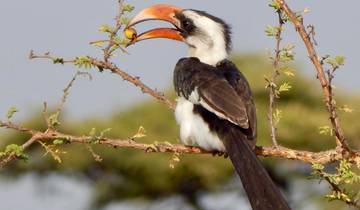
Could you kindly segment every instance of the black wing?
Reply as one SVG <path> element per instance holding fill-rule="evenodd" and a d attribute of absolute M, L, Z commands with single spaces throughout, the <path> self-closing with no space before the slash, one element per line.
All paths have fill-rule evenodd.
<path fill-rule="evenodd" d="M 217 68 L 223 72 L 225 77 L 233 88 L 234 88 L 237 93 L 238 96 L 241 97 L 245 107 L 249 121 L 249 128 L 247 131 L 248 138 L 252 140 L 256 139 L 257 133 L 257 124 L 256 109 L 251 90 L 247 80 L 246 79 L 243 75 L 232 62 L 227 60 L 224 60 L 218 64 Z"/>
<path fill-rule="evenodd" d="M 252 100 L 250 89 L 248 84 L 244 77 L 240 74 L 234 65 L 229 61 L 223 61 L 216 67 L 202 63 L 196 58 L 182 58 L 176 65 L 174 76 L 174 83 L 177 94 L 186 98 L 195 104 L 199 104 L 206 109 L 221 118 L 228 120 L 244 129 L 249 129 L 255 131 L 256 119 L 254 106 Z M 249 137 L 251 136 L 255 137 L 255 134 L 250 134 Z"/>

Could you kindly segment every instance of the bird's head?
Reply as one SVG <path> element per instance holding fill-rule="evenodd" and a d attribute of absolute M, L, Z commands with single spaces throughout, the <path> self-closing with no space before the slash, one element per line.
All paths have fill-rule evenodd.
<path fill-rule="evenodd" d="M 152 20 L 161 20 L 166 21 L 172 24 L 175 28 L 156 28 L 134 36 L 130 43 L 130 45 L 143 40 L 157 38 L 165 38 L 185 42 L 189 47 L 189 56 L 198 58 L 203 62 L 212 65 L 214 65 L 227 57 L 231 47 L 231 36 L 230 28 L 224 21 L 205 12 L 189 9 L 183 9 L 169 5 L 159 4 L 161 5 L 156 5 L 146 8 L 137 14 L 128 24 L 127 29 L 131 28 L 141 22 Z"/>

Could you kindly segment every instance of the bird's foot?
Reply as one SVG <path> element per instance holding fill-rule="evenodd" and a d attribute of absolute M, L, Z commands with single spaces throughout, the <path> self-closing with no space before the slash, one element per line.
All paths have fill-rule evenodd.
<path fill-rule="evenodd" d="M 215 158 L 217 156 L 222 157 L 223 155 L 224 158 L 228 158 L 228 154 L 226 152 L 214 151 L 213 150 L 212 154 Z"/>

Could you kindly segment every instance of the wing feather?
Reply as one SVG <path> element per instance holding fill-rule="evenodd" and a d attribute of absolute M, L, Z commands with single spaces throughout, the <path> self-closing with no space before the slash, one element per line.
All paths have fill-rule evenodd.
<path fill-rule="evenodd" d="M 215 79 L 217 80 L 211 81 L 210 85 L 202 85 L 198 87 L 199 94 L 200 100 L 200 104 L 207 110 L 212 112 L 222 119 L 226 119 L 239 126 L 245 129 L 249 128 L 249 125 L 246 108 L 244 103 L 234 90 L 225 79 Z"/>

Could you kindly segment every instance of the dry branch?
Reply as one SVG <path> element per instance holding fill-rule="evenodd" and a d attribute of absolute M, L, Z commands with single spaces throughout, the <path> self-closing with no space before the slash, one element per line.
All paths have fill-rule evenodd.
<path fill-rule="evenodd" d="M 92 66 L 96 67 L 100 70 L 108 70 L 117 75 L 121 77 L 122 79 L 131 83 L 135 86 L 140 88 L 143 93 L 148 94 L 167 106 L 171 109 L 174 110 L 175 106 L 175 104 L 165 97 L 163 93 L 157 91 L 152 89 L 146 85 L 141 81 L 139 77 L 133 76 L 132 76 L 123 70 L 119 68 L 113 63 L 99 60 L 95 58 L 91 57 L 88 56 L 89 61 Z M 62 58 L 50 55 L 49 53 L 45 53 L 44 55 L 37 55 L 32 51 L 31 50 L 29 57 L 31 59 L 47 59 L 53 61 L 57 59 L 62 61 L 58 63 L 64 64 L 69 63 L 75 63 L 75 59 L 70 60 L 66 60 Z"/>
<path fill-rule="evenodd" d="M 292 11 L 284 0 L 276 0 L 280 6 L 282 11 L 286 13 L 290 20 L 294 25 L 296 30 L 299 34 L 303 41 L 307 49 L 309 57 L 315 68 L 317 73 L 317 77 L 319 80 L 322 88 L 325 104 L 330 115 L 330 120 L 335 134 L 336 140 L 338 147 L 340 147 L 344 150 L 343 152 L 351 153 L 351 150 L 347 144 L 343 130 L 340 124 L 340 120 L 337 114 L 336 108 L 333 102 L 331 90 L 331 86 L 329 82 L 326 77 L 325 71 L 320 59 L 319 58 L 314 47 L 314 45 L 308 32 L 307 32 L 303 23 L 303 18 L 298 18 L 296 14 Z"/>
<path fill-rule="evenodd" d="M 343 154 L 335 150 L 331 150 L 320 152 L 300 151 L 278 146 L 266 147 L 257 146 L 254 150 L 258 156 L 280 158 L 301 161 L 307 163 L 314 163 L 325 164 L 341 160 L 346 159 L 350 162 L 357 164 L 360 164 L 360 152 L 355 152 L 350 156 L 344 157 Z M 187 146 L 179 144 L 160 143 L 152 144 L 148 144 L 137 142 L 130 138 L 128 139 L 114 139 L 101 137 L 101 138 L 96 139 L 96 144 L 105 145 L 115 148 L 130 148 L 144 151 L 150 153 L 169 153 L 192 154 L 214 154 L 214 152 L 204 150 L 198 147 Z M 30 134 L 32 137 L 27 142 L 22 145 L 23 150 L 27 148 L 32 144 L 38 141 L 45 142 L 50 142 L 58 139 L 62 139 L 67 143 L 72 143 L 89 144 L 94 143 L 94 136 L 78 136 L 65 134 L 55 130 L 48 130 L 44 132 L 26 128 L 7 122 L 0 122 L 3 127 Z M 0 167 L 4 167 L 8 163 L 16 158 L 13 154 L 12 156 L 0 162 Z"/>

